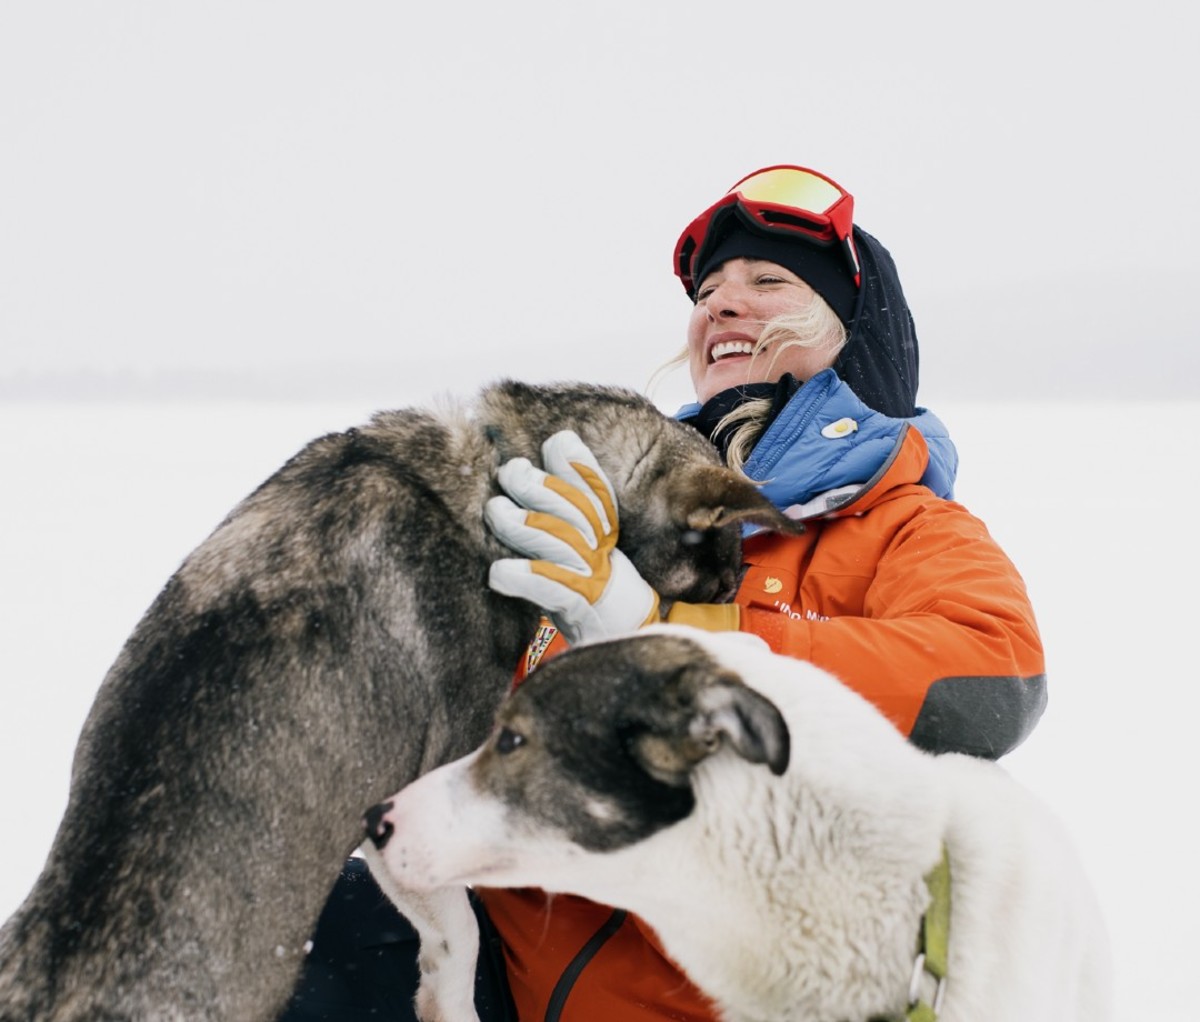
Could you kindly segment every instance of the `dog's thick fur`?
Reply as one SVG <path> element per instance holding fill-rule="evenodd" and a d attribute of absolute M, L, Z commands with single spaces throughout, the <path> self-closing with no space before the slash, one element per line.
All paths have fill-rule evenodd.
<path fill-rule="evenodd" d="M 315 440 L 247 498 L 182 565 L 140 622 L 101 687 L 77 748 L 68 806 L 43 872 L 24 903 L 0 932 L 0 1021 L 23 1022 L 218 1020 L 242 1022 L 275 1019 L 291 992 L 309 935 L 344 859 L 362 839 L 361 811 L 434 766 L 461 755 L 484 738 L 538 621 L 535 607 L 490 592 L 485 579 L 492 559 L 512 555 L 485 531 L 481 514 L 499 464 L 518 455 L 539 462 L 541 441 L 558 430 L 572 428 L 595 451 L 621 501 L 621 547 L 666 596 L 708 601 L 734 589 L 741 517 L 783 527 L 782 520 L 752 486 L 720 467 L 708 442 L 631 392 L 571 385 L 532 387 L 507 382 L 485 390 L 474 405 L 442 414 L 420 411 L 380 413 L 367 426 Z M 419 924 L 430 921 L 415 903 L 408 907 Z"/>
<path fill-rule="evenodd" d="M 446 885 L 539 886 L 631 909 L 655 927 L 666 949 L 731 1022 L 831 1022 L 904 1017 L 921 920 L 930 898 L 924 879 L 947 848 L 952 876 L 949 970 L 940 1022 L 1098 1022 L 1109 1018 L 1107 939 L 1097 907 L 1061 826 L 997 765 L 957 755 L 934 757 L 914 748 L 866 701 L 811 664 L 773 655 L 755 637 L 662 627 L 619 641 L 577 648 L 537 670 L 502 708 L 493 734 L 479 750 L 420 779 L 369 815 L 373 834 L 394 877 L 418 888 Z"/>

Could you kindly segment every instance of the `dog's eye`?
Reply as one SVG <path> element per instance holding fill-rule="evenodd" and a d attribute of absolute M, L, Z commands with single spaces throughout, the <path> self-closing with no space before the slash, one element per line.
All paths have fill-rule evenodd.
<path fill-rule="evenodd" d="M 514 751 L 525 743 L 526 739 L 520 734 L 506 727 L 500 730 L 496 739 L 496 749 L 501 754 L 508 754 Z"/>
<path fill-rule="evenodd" d="M 704 542 L 705 537 L 704 533 L 699 530 L 693 529 L 686 529 L 681 536 L 681 543 L 685 546 L 697 546 Z"/>

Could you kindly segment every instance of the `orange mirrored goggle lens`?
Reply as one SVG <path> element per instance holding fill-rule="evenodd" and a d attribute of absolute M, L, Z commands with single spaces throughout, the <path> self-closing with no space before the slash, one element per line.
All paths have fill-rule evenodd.
<path fill-rule="evenodd" d="M 819 214 L 824 214 L 839 201 L 847 196 L 846 192 L 830 181 L 810 171 L 792 167 L 774 167 L 750 175 L 730 189 L 730 194 L 738 194 L 744 199 L 754 202 L 769 203 Z"/>
<path fill-rule="evenodd" d="M 831 244 L 840 241 L 857 279 L 859 270 L 852 240 L 853 197 L 842 188 L 817 172 L 795 166 L 779 165 L 756 171 L 736 183 L 725 196 L 694 220 L 680 237 L 675 250 L 674 269 L 690 295 L 696 285 L 693 275 L 714 221 L 721 221 L 736 208 L 761 228 L 773 233 L 801 232 L 818 243 Z"/>

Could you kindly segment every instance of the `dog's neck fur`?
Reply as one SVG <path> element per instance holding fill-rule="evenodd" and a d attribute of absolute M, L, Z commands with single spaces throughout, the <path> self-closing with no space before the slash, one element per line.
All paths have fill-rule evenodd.
<path fill-rule="evenodd" d="M 523 457 L 540 466 L 542 443 L 551 435 L 563 430 L 575 431 L 588 447 L 630 452 L 630 466 L 636 462 L 636 453 L 647 442 L 646 419 L 647 402 L 632 394 L 627 395 L 628 406 L 612 400 L 598 402 L 588 395 L 580 394 L 578 405 L 566 413 L 560 405 L 551 410 L 541 405 L 527 388 L 514 384 L 502 384 L 485 391 L 481 396 L 475 418 L 478 428 L 491 448 L 493 469 L 509 459 Z M 615 465 L 604 466 L 619 494 L 627 481 L 628 474 L 614 473 Z"/>
<path fill-rule="evenodd" d="M 819 732 L 797 723 L 796 685 L 811 679 L 765 672 L 758 688 L 780 708 L 794 735 L 804 735 L 783 778 L 769 781 L 764 767 L 750 765 L 726 749 L 701 765 L 694 775 L 698 806 L 691 816 L 638 846 L 611 855 L 589 896 L 626 905 L 647 920 L 659 935 L 667 952 L 727 1008 L 728 1022 L 789 1018 L 835 1022 L 903 1011 L 921 917 L 929 899 L 924 877 L 939 857 L 943 834 L 938 812 L 927 801 L 936 784 L 912 782 L 914 773 L 931 773 L 928 758 L 906 745 L 873 739 L 876 727 L 890 728 L 860 698 L 824 676 L 813 677 L 810 684 L 830 689 L 815 700 L 811 691 L 803 699 L 806 715 L 819 706 L 824 725 Z M 878 748 L 869 757 L 855 755 L 859 741 L 898 750 L 890 770 L 878 770 Z M 704 885 L 700 878 L 716 874 L 724 879 L 718 891 Z M 732 854 L 738 861 L 711 863 L 711 857 Z M 923 792 L 921 807 L 909 807 L 914 792 Z M 838 723 L 846 715 L 856 717 L 853 727 Z M 862 764 L 873 763 L 868 777 Z"/>

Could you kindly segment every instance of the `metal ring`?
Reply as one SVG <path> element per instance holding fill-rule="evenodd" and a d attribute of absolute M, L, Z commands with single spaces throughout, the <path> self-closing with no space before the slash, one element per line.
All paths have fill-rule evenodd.
<path fill-rule="evenodd" d="M 926 958 L 923 952 L 916 956 L 908 994 L 908 1005 L 910 1009 L 916 1007 L 921 1001 L 921 986 L 924 975 L 928 974 L 934 981 L 934 991 L 931 1006 L 935 1014 L 940 1013 L 945 993 L 945 979 L 925 969 Z"/>
<path fill-rule="evenodd" d="M 919 1003 L 921 982 L 924 973 L 925 959 L 924 953 L 919 953 L 915 960 L 908 993 L 908 1006 L 911 1008 Z"/>

